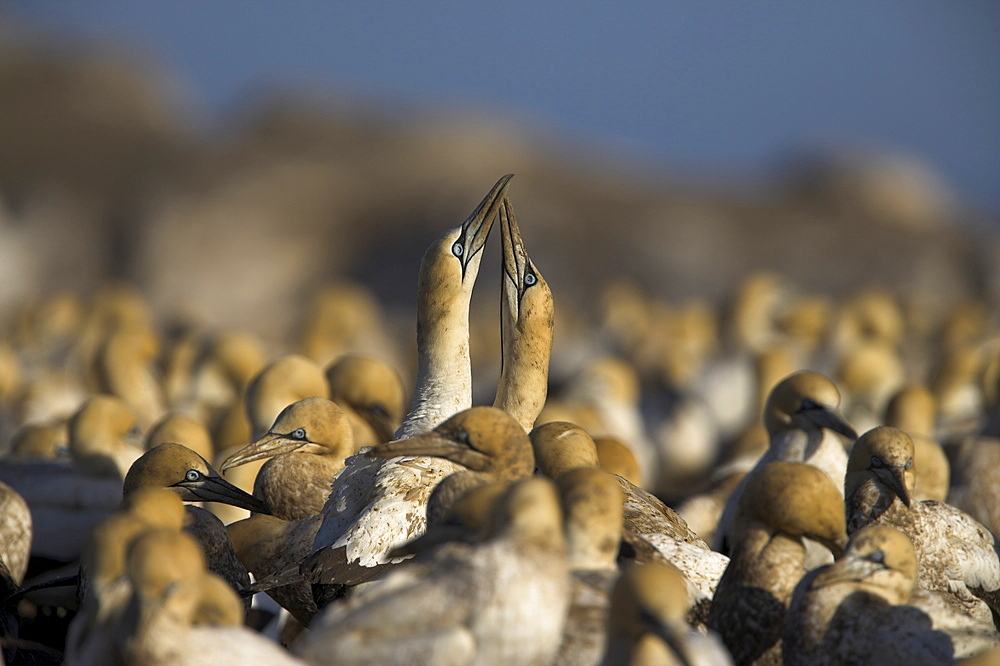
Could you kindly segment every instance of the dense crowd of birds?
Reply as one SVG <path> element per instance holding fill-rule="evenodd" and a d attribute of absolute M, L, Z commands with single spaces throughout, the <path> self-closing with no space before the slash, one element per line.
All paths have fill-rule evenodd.
<path fill-rule="evenodd" d="M 0 351 L 0 560 L 3 659 L 8 663 L 131 664 L 781 664 L 1000 663 L 1000 562 L 995 534 L 1000 527 L 1000 347 L 986 306 L 971 300 L 942 312 L 873 287 L 841 299 L 805 292 L 770 272 L 748 276 L 722 316 L 704 302 L 672 307 L 626 282 L 611 282 L 584 313 L 554 306 L 553 293 L 523 244 L 504 176 L 462 224 L 443 233 L 425 252 L 417 283 L 417 360 L 412 391 L 402 341 L 394 339 L 370 296 L 353 284 L 332 285 L 314 300 L 296 340 L 273 355 L 253 331 L 159 326 L 141 295 L 124 285 L 107 286 L 89 298 L 63 292 L 40 298 L 3 323 Z M 496 225 L 501 247 L 499 378 L 492 406 L 473 406 L 473 372 L 484 333 L 469 308 L 488 236 Z"/>

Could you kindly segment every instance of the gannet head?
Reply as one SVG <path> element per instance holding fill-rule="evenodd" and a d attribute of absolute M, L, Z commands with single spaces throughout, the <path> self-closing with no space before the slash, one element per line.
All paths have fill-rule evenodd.
<path fill-rule="evenodd" d="M 263 343 L 252 333 L 242 330 L 226 330 L 218 333 L 207 343 L 194 364 L 198 373 L 207 372 L 216 373 L 233 387 L 237 391 L 242 392 L 257 373 L 265 366 L 267 358 Z"/>
<path fill-rule="evenodd" d="M 929 436 L 933 435 L 937 412 L 936 402 L 932 393 L 924 386 L 917 384 L 912 384 L 899 390 L 888 403 L 885 416 L 885 424 L 895 427 L 913 434 Z"/>
<path fill-rule="evenodd" d="M 142 488 L 134 491 L 124 497 L 122 507 L 125 512 L 151 526 L 178 530 L 182 528 L 185 520 L 185 511 L 183 503 L 178 494 L 164 488 Z"/>
<path fill-rule="evenodd" d="M 277 358 L 264 367 L 251 381 L 246 390 L 245 401 L 247 414 L 252 426 L 252 436 L 256 439 L 262 437 L 268 430 L 282 410 L 295 401 L 314 396 L 329 398 L 329 389 L 323 369 L 315 362 L 301 355 L 289 354 Z"/>
<path fill-rule="evenodd" d="M 149 450 L 161 444 L 172 442 L 181 443 L 197 453 L 205 459 L 214 459 L 214 448 L 210 434 L 205 426 L 201 422 L 179 413 L 170 413 L 153 426 L 146 438 L 145 449 Z"/>
<path fill-rule="evenodd" d="M 905 431 L 889 426 L 880 426 L 868 431 L 858 439 L 850 453 L 847 470 L 848 474 L 866 471 L 872 475 L 883 485 L 890 490 L 909 508 L 912 490 L 914 483 L 913 461 L 914 455 L 914 446 L 912 438 Z"/>
<path fill-rule="evenodd" d="M 142 434 L 136 417 L 127 404 L 119 398 L 99 393 L 88 399 L 69 421 L 69 448 L 75 466 L 87 474 L 102 476 L 121 476 L 118 460 L 124 452 L 134 448 L 138 454 Z"/>
<path fill-rule="evenodd" d="M 624 518 L 624 493 L 617 479 L 603 470 L 595 468 L 578 468 L 563 473 L 556 480 L 565 513 L 565 530 L 571 569 L 584 569 L 614 568 L 619 549 Z"/>
<path fill-rule="evenodd" d="M 525 427 L 530 427 L 543 407 L 547 391 L 548 368 L 553 339 L 554 309 L 552 293 L 546 281 L 526 253 L 510 200 L 504 197 L 499 213 L 502 244 L 501 302 L 501 332 L 502 366 L 497 398 L 494 404 L 510 411 Z"/>
<path fill-rule="evenodd" d="M 616 582 L 611 592 L 608 619 L 609 649 L 616 643 L 626 642 L 633 647 L 647 636 L 656 636 L 673 650 L 683 664 L 689 664 L 683 636 L 687 629 L 685 621 L 688 605 L 688 590 L 683 574 L 672 564 L 655 562 L 646 564 L 625 571 Z"/>
<path fill-rule="evenodd" d="M 775 531 L 796 537 L 807 537 L 827 546 L 835 556 L 840 556 L 847 542 L 846 525 L 843 498 L 838 488 L 824 472 L 809 464 L 777 461 L 769 463 L 749 476 L 745 491 L 740 500 L 738 520 L 751 520 L 763 523 Z"/>
<path fill-rule="evenodd" d="M 11 437 L 10 444 L 11 450 L 9 455 L 13 458 L 45 458 L 49 459 L 64 458 L 69 454 L 69 440 L 67 422 L 63 421 L 48 423 L 28 423 L 21 426 Z"/>
<path fill-rule="evenodd" d="M 227 627 L 235 627 L 243 624 L 244 616 L 243 604 L 229 583 L 217 575 L 211 572 L 205 572 L 197 581 L 198 604 L 193 610 L 189 621 L 192 626 Z"/>
<path fill-rule="evenodd" d="M 207 461 L 195 452 L 180 444 L 174 443 L 164 443 L 146 452 L 130 468 L 123 483 L 123 495 L 127 497 L 136 490 L 147 488 L 168 488 L 177 494 L 181 499 L 189 501 L 215 501 L 246 509 L 253 512 L 269 513 L 263 502 L 224 480 Z"/>
<path fill-rule="evenodd" d="M 443 422 L 429 433 L 380 445 L 369 449 L 368 455 L 383 458 L 402 456 L 433 456 L 448 459 L 473 471 L 489 474 L 498 480 L 528 477 L 534 472 L 535 462 L 530 440 L 524 430 L 509 414 L 497 408 L 481 406 L 462 411 Z"/>
<path fill-rule="evenodd" d="M 592 438 L 584 429 L 572 423 L 557 421 L 538 426 L 529 433 L 537 467 L 541 474 L 553 479 L 570 470 L 580 468 L 596 468 L 599 464 L 596 447 Z"/>
<path fill-rule="evenodd" d="M 860 583 L 866 590 L 875 592 L 894 604 L 906 604 L 911 596 L 917 578 L 917 559 L 911 540 L 900 531 L 892 527 L 873 525 L 864 528 L 855 533 L 851 539 L 844 557 L 820 572 L 812 582 L 812 589 L 848 582 Z"/>
<path fill-rule="evenodd" d="M 482 251 L 513 175 L 508 173 L 499 180 L 467 219 L 459 226 L 444 232 L 426 251 L 421 263 L 418 284 L 418 303 L 425 303 L 431 307 L 420 309 L 427 310 L 426 315 L 433 317 L 437 311 L 449 309 L 453 302 L 466 302 L 471 295 L 482 257 Z M 442 288 L 443 284 L 454 285 L 458 288 Z"/>
<path fill-rule="evenodd" d="M 294 451 L 344 458 L 354 452 L 353 433 L 349 419 L 342 408 L 330 400 L 319 397 L 311 397 L 289 404 L 279 415 L 267 433 L 254 442 L 227 458 L 220 467 L 223 472 L 236 466 Z"/>
<path fill-rule="evenodd" d="M 354 410 L 374 431 L 380 443 L 389 441 L 402 422 L 406 409 L 406 392 L 398 372 L 389 364 L 379 359 L 358 354 L 348 354 L 341 357 L 327 368 L 326 373 L 331 399 Z"/>
<path fill-rule="evenodd" d="M 204 553 L 197 541 L 183 531 L 156 529 L 144 532 L 133 540 L 127 550 L 125 572 L 132 585 L 134 606 L 127 613 L 128 618 L 140 627 L 149 622 L 151 616 L 165 611 L 184 622 L 188 622 L 199 603 L 196 585 L 204 576 L 206 564 Z"/>
<path fill-rule="evenodd" d="M 492 534 L 501 536 L 523 542 L 528 542 L 554 549 L 564 551 L 566 546 L 563 530 L 563 514 L 557 490 L 553 482 L 542 477 L 534 477 L 516 481 L 512 483 L 494 505 L 491 516 Z"/>
<path fill-rule="evenodd" d="M 778 383 L 772 390 L 765 406 L 764 418 L 769 434 L 773 437 L 776 432 L 792 429 L 800 429 L 812 432 L 828 429 L 854 440 L 857 436 L 855 431 L 843 418 L 837 409 L 840 403 L 840 393 L 832 381 L 820 374 L 808 371 L 801 371 L 793 374 Z"/>
<path fill-rule="evenodd" d="M 642 487 L 642 476 L 638 462 L 632 450 L 618 438 L 611 435 L 605 435 L 594 438 L 600 468 L 608 472 L 622 477 L 638 487 Z"/>

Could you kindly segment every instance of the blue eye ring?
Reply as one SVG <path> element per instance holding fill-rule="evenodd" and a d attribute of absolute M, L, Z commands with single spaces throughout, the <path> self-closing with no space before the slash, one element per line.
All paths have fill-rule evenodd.
<path fill-rule="evenodd" d="M 189 482 L 193 482 L 197 481 L 202 477 L 201 473 L 197 470 L 193 469 L 189 469 L 185 475 L 185 480 Z"/>
<path fill-rule="evenodd" d="M 298 440 L 304 440 L 306 437 L 306 431 L 302 428 L 298 428 L 291 433 L 291 437 Z"/>
<path fill-rule="evenodd" d="M 455 242 L 452 246 L 452 251 L 455 256 L 460 257 L 464 254 L 464 246 L 459 242 Z"/>

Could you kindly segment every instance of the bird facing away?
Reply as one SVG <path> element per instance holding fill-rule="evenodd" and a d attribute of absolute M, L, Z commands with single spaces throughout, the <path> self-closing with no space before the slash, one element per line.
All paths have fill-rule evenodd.
<path fill-rule="evenodd" d="M 463 224 L 441 235 L 424 254 L 418 279 L 417 316 L 418 374 L 411 409 L 395 436 L 398 440 L 428 432 L 447 418 L 471 406 L 472 392 L 469 347 L 469 303 L 482 256 L 482 250 L 512 176 L 502 177 Z M 313 548 L 316 552 L 305 569 L 313 579 L 329 579 L 353 571 L 352 576 L 384 562 L 387 553 L 422 533 L 426 526 L 426 506 L 432 490 L 442 479 L 462 468 L 458 464 L 437 458 L 390 460 L 358 455 L 349 458 L 333 486 Z"/>
<path fill-rule="evenodd" d="M 909 539 L 896 529 L 885 526 L 868 526 L 853 535 L 844 556 L 832 565 L 822 567 L 803 578 L 795 591 L 784 630 L 783 649 L 784 663 L 790 666 L 866 663 L 877 664 L 944 664 L 998 645 L 998 636 L 991 625 L 983 625 L 949 609 L 943 604 L 935 605 L 923 591 L 915 589 L 917 574 L 917 556 Z"/>
<path fill-rule="evenodd" d="M 268 506 L 268 513 L 284 520 L 296 520 L 320 513 L 327 498 L 335 475 L 343 466 L 345 458 L 355 452 L 352 425 L 346 413 L 337 403 L 322 397 L 309 397 L 291 404 L 280 413 L 267 433 L 260 438 L 229 457 L 220 467 L 223 473 L 231 468 L 261 459 L 268 459 L 258 473 L 254 485 L 254 494 Z"/>
<path fill-rule="evenodd" d="M 358 354 L 345 354 L 325 370 L 330 392 L 330 398 L 345 410 L 352 425 L 355 445 L 357 449 L 390 441 L 401 424 L 405 411 L 405 389 L 398 373 L 391 365 L 379 359 Z"/>
<path fill-rule="evenodd" d="M 649 563 L 628 570 L 622 574 L 612 590 L 607 629 L 607 647 L 601 666 L 633 666 L 659 664 L 666 666 L 725 666 L 733 663 L 717 636 L 694 631 L 684 622 L 688 606 L 687 591 L 683 575 L 674 567 L 666 563 Z"/>
<path fill-rule="evenodd" d="M 526 431 L 530 431 L 544 405 L 547 393 L 549 362 L 553 338 L 554 305 L 551 289 L 526 252 L 511 202 L 504 196 L 499 212 L 502 247 L 501 285 L 501 370 L 494 406 L 510 413 Z"/>
<path fill-rule="evenodd" d="M 413 664 L 548 664 L 556 653 L 569 600 L 569 580 L 559 501 L 555 486 L 547 479 L 535 478 L 515 482 L 499 501 L 493 517 L 492 537 L 481 544 L 448 544 L 396 569 L 387 577 L 357 591 L 348 601 L 329 606 L 312 626 L 309 636 L 295 649 L 312 664 L 408 663 Z"/>
<path fill-rule="evenodd" d="M 853 440 L 858 436 L 853 428 L 845 422 L 837 410 L 840 400 L 840 394 L 833 382 L 824 376 L 810 371 L 800 371 L 785 378 L 773 388 L 765 406 L 764 423 L 769 439 L 769 448 L 759 460 L 753 470 L 745 476 L 730 495 L 714 535 L 713 547 L 724 552 L 729 549 L 727 543 L 744 489 L 750 478 L 767 463 L 775 461 L 800 462 L 811 464 L 826 473 L 837 487 L 841 487 L 847 467 L 847 454 L 838 434 Z"/>
<path fill-rule="evenodd" d="M 841 492 L 823 472 L 808 464 L 776 461 L 762 467 L 748 483 L 742 499 L 731 539 L 731 560 L 715 592 L 707 625 L 718 632 L 738 665 L 755 664 L 781 664 L 781 636 L 786 612 L 796 585 L 805 573 L 806 547 L 802 537 L 808 537 L 826 545 L 836 554 L 840 554 L 847 541 Z"/>
<path fill-rule="evenodd" d="M 869 431 L 859 438 L 851 452 L 845 484 L 847 527 L 849 535 L 868 525 L 884 525 L 894 527 L 910 538 L 918 560 L 918 583 L 922 588 L 941 593 L 956 609 L 970 614 L 981 621 L 989 622 L 1000 609 L 1000 565 L 995 537 L 987 528 L 967 514 L 947 504 L 932 500 L 916 501 L 912 499 L 914 449 L 912 440 L 904 431 L 888 426 L 880 426 Z"/>

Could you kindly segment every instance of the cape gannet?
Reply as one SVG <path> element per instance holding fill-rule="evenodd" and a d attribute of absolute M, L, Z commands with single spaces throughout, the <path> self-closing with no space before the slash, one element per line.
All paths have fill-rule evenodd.
<path fill-rule="evenodd" d="M 0 482 L 0 562 L 9 574 L 14 584 L 18 585 L 22 583 L 27 570 L 30 553 L 32 536 L 32 518 L 28 504 L 15 490 L 5 483 Z"/>
<path fill-rule="evenodd" d="M 565 513 L 564 525 L 571 573 L 571 600 L 561 643 L 551 666 L 583 666 L 597 664 L 604 653 L 608 606 L 610 591 L 619 574 L 616 562 L 622 533 L 624 495 L 616 478 L 605 471 L 595 468 L 578 468 L 561 474 L 556 482 Z"/>
<path fill-rule="evenodd" d="M 214 456 L 214 449 L 210 433 L 203 423 L 185 415 L 177 413 L 169 413 L 152 427 L 146 437 L 144 449 L 148 450 L 165 443 L 182 443 L 206 460 L 212 460 Z"/>
<path fill-rule="evenodd" d="M 429 248 L 422 259 L 418 283 L 417 318 L 418 374 L 411 410 L 394 437 L 400 440 L 427 432 L 447 418 L 471 406 L 471 367 L 469 353 L 469 304 L 486 240 L 513 175 L 502 177 L 463 224 L 443 234 Z M 425 506 L 432 489 L 445 477 L 461 469 L 456 463 L 436 458 L 408 458 L 386 461 L 361 454 L 349 458 L 334 484 L 313 547 L 315 552 L 304 566 L 309 578 L 323 582 L 345 580 L 383 563 L 387 552 L 421 534 L 426 526 Z"/>
<path fill-rule="evenodd" d="M 654 664 L 664 666 L 728 666 L 733 662 L 716 634 L 694 631 L 685 622 L 688 605 L 687 590 L 683 575 L 672 565 L 665 563 L 648 563 L 624 572 L 613 587 L 608 615 L 606 651 L 601 662 L 602 666 L 642 666 Z"/>
<path fill-rule="evenodd" d="M 124 400 L 135 413 L 141 425 L 146 428 L 163 416 L 166 409 L 166 399 L 156 362 L 160 349 L 159 341 L 151 330 L 119 330 L 107 338 L 99 349 L 95 361 L 96 390 L 118 396 Z"/>
<path fill-rule="evenodd" d="M 235 505 L 256 512 L 267 513 L 268 509 L 263 502 L 227 482 L 198 454 L 180 444 L 168 443 L 154 448 L 146 453 L 133 465 L 125 479 L 122 493 L 126 498 L 135 491 L 148 488 L 165 488 L 174 492 L 184 501 L 212 501 Z M 224 526 L 218 518 L 204 508 L 187 505 L 185 531 L 197 539 L 204 551 L 211 570 L 222 577 L 238 591 L 249 587 L 250 579 L 246 567 L 239 561 Z"/>
<path fill-rule="evenodd" d="M 181 533 L 155 531 L 139 536 L 128 551 L 127 573 L 134 590 L 128 609 L 118 626 L 120 656 L 126 664 L 201 666 L 220 666 L 253 663 L 265 663 L 280 666 L 301 666 L 301 662 L 274 643 L 241 626 L 242 614 L 238 600 L 230 588 L 205 570 L 198 546 Z"/>
<path fill-rule="evenodd" d="M 786 612 L 796 585 L 805 573 L 806 549 L 803 536 L 821 542 L 839 556 L 847 540 L 841 492 L 821 470 L 807 464 L 777 461 L 765 465 L 749 480 L 742 498 L 731 538 L 731 560 L 716 589 L 708 619 L 708 626 L 718 632 L 737 664 L 781 665 L 781 636 Z"/>
<path fill-rule="evenodd" d="M 816 372 L 801 371 L 789 376 L 776 385 L 769 396 L 764 413 L 764 422 L 769 438 L 769 448 L 748 475 L 744 477 L 730 495 L 714 535 L 713 547 L 723 552 L 728 551 L 728 540 L 746 482 L 763 466 L 772 461 L 803 462 L 813 465 L 826 473 L 839 489 L 846 471 L 848 457 L 839 435 L 852 439 L 858 437 L 853 428 L 847 424 L 837 410 L 840 400 L 840 394 L 833 382 Z"/>
<path fill-rule="evenodd" d="M 82 472 L 92 476 L 103 476 L 123 479 L 129 468 L 142 453 L 142 435 L 136 416 L 122 399 L 109 395 L 99 394 L 89 398 L 69 421 L 69 444 L 74 466 Z"/>
<path fill-rule="evenodd" d="M 632 451 L 618 438 L 606 435 L 593 438 L 597 451 L 599 466 L 603 469 L 627 480 L 637 487 L 642 487 L 642 478 L 638 463 Z"/>
<path fill-rule="evenodd" d="M 389 576 L 356 592 L 349 600 L 331 606 L 313 623 L 310 633 L 296 650 L 312 664 L 408 663 L 413 664 L 548 664 L 556 653 L 569 600 L 569 580 L 558 495 L 550 480 L 535 478 L 514 483 L 500 501 L 494 515 L 492 537 L 481 544 L 448 544 L 394 570 Z"/>
<path fill-rule="evenodd" d="M 254 485 L 254 495 L 264 501 L 273 516 L 286 520 L 296 520 L 320 513 L 329 494 L 334 477 L 343 466 L 345 458 L 355 452 L 352 425 L 346 413 L 337 403 L 321 397 L 311 397 L 292 403 L 281 412 L 267 433 L 257 440 L 229 457 L 221 466 L 222 473 L 233 467 L 262 459 L 268 459 L 258 473 Z"/>
<path fill-rule="evenodd" d="M 843 558 L 806 576 L 796 588 L 784 630 L 783 659 L 786 666 L 849 664 L 944 664 L 997 646 L 1000 639 L 991 625 L 978 623 L 935 600 L 933 594 L 914 589 L 917 575 L 917 557 L 908 538 L 896 529 L 884 526 L 869 526 L 854 534 Z"/>
<path fill-rule="evenodd" d="M 331 399 L 344 409 L 352 425 L 355 447 L 360 448 L 388 442 L 399 427 L 405 414 L 405 389 L 399 373 L 389 364 L 377 358 L 356 354 L 346 354 L 330 365 L 326 370 Z"/>
<path fill-rule="evenodd" d="M 970 614 L 984 622 L 990 622 L 1000 608 L 1000 565 L 995 536 L 984 526 L 967 514 L 950 505 L 932 500 L 918 501 L 912 499 L 914 446 L 911 438 L 905 432 L 889 426 L 880 426 L 865 433 L 856 443 L 851 453 L 845 485 L 845 501 L 848 533 L 853 533 L 868 525 L 886 525 L 900 530 L 911 540 L 919 562 L 917 583 L 923 588 L 941 593 L 956 609 Z"/>
<path fill-rule="evenodd" d="M 502 248 L 500 312 L 502 364 L 494 406 L 510 413 L 525 431 L 530 431 L 544 405 L 547 393 L 549 362 L 552 347 L 554 307 L 552 294 L 548 284 L 526 252 L 511 202 L 504 196 L 499 212 Z"/>

